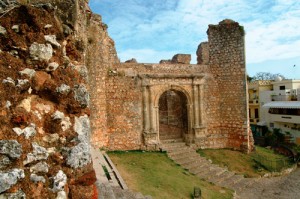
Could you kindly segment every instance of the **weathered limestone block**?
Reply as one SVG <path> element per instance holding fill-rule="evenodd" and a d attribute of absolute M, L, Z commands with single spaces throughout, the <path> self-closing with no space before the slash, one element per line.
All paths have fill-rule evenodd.
<path fill-rule="evenodd" d="M 35 174 L 31 174 L 30 176 L 30 180 L 34 182 L 35 183 L 41 182 L 45 183 L 46 181 L 46 179 L 42 176 L 40 176 Z"/>
<path fill-rule="evenodd" d="M 12 105 L 10 101 L 6 101 L 5 108 L 9 109 L 11 106 Z"/>
<path fill-rule="evenodd" d="M 29 89 L 30 85 L 30 83 L 28 79 L 19 79 L 18 78 L 16 87 L 22 91 L 24 91 L 28 89 Z"/>
<path fill-rule="evenodd" d="M 23 134 L 24 134 L 25 138 L 28 139 L 36 134 L 36 129 L 34 128 L 36 128 L 35 124 L 31 123 L 29 126 L 23 129 L 17 127 L 13 128 L 13 131 L 19 136 Z"/>
<path fill-rule="evenodd" d="M 7 33 L 6 29 L 2 26 L 0 24 L 0 34 L 3 35 L 7 34 Z"/>
<path fill-rule="evenodd" d="M 3 154 L 9 156 L 11 158 L 19 158 L 21 156 L 22 152 L 22 148 L 21 144 L 20 144 L 15 140 L 0 140 L 0 154 Z"/>
<path fill-rule="evenodd" d="M 46 71 L 49 71 L 47 72 L 51 71 L 55 71 L 59 66 L 59 64 L 55 62 L 51 62 L 50 64 L 49 62 L 47 69 L 46 67 Z"/>
<path fill-rule="evenodd" d="M 34 69 L 25 68 L 25 69 L 19 72 L 19 74 L 24 75 L 25 75 L 31 79 L 33 76 L 34 78 L 34 76 L 36 72 Z"/>
<path fill-rule="evenodd" d="M 11 164 L 11 163 L 10 159 L 6 156 L 2 155 L 2 157 L 0 154 L 0 169 L 2 169 L 6 167 Z"/>
<path fill-rule="evenodd" d="M 175 55 L 174 55 L 172 59 L 172 63 L 186 64 L 190 64 L 191 59 L 191 55 L 189 54 L 177 54 Z"/>
<path fill-rule="evenodd" d="M 78 139 L 82 142 L 89 142 L 90 139 L 89 136 L 91 132 L 90 121 L 88 116 L 86 115 L 83 116 L 79 117 L 80 118 L 76 117 L 75 118 L 74 131 L 77 132 L 78 136 Z"/>
<path fill-rule="evenodd" d="M 57 195 L 56 199 L 68 199 L 67 195 L 65 191 L 59 191 L 57 194 Z"/>
<path fill-rule="evenodd" d="M 57 111 L 52 115 L 52 119 L 55 120 L 59 120 L 61 121 L 60 124 L 63 131 L 65 131 L 71 127 L 72 125 L 72 124 L 69 117 L 65 117 L 64 113 L 59 111 Z"/>
<path fill-rule="evenodd" d="M 67 160 L 66 164 L 73 168 L 78 169 L 76 168 L 81 168 L 90 163 L 91 163 L 90 145 L 86 142 L 80 142 L 79 144 L 75 146 L 70 149 L 66 149 L 67 151 Z"/>
<path fill-rule="evenodd" d="M 8 193 L 0 194 L 0 199 L 26 199 L 26 194 L 21 190 L 17 191 L 19 192 L 13 193 Z"/>
<path fill-rule="evenodd" d="M 44 61 L 42 60 L 49 61 L 51 58 L 53 53 L 53 49 L 51 45 L 49 44 L 39 44 L 35 42 L 29 47 L 30 56 L 33 60 L 37 60 Z"/>
<path fill-rule="evenodd" d="M 30 167 L 30 172 L 35 173 L 48 173 L 49 168 L 47 163 L 45 162 L 38 162 L 38 163 Z"/>
<path fill-rule="evenodd" d="M 53 184 L 52 191 L 54 192 L 58 192 L 63 190 L 65 185 L 67 181 L 67 177 L 62 170 L 59 170 L 57 174 L 55 174 L 57 175 L 53 177 Z"/>
<path fill-rule="evenodd" d="M 20 30 L 19 25 L 13 25 L 11 29 L 15 31 L 17 34 Z"/>
<path fill-rule="evenodd" d="M 1 82 L 4 84 L 10 84 L 14 86 L 15 86 L 15 81 L 10 77 L 8 77 Z"/>
<path fill-rule="evenodd" d="M 1 193 L 7 190 L 17 183 L 18 180 L 25 177 L 24 170 L 20 169 L 14 169 L 4 172 L 0 172 L 0 193 Z"/>
<path fill-rule="evenodd" d="M 17 107 L 25 109 L 28 113 L 29 111 L 30 113 L 31 109 L 32 96 L 31 96 L 27 98 L 22 100 L 20 103 L 20 104 L 17 105 Z"/>
<path fill-rule="evenodd" d="M 89 101 L 90 99 L 89 94 L 85 86 L 86 85 L 81 84 L 79 85 L 75 85 L 73 89 L 74 93 L 74 96 L 75 100 L 79 102 L 81 106 L 82 107 L 84 108 L 89 106 Z"/>
<path fill-rule="evenodd" d="M 87 67 L 84 65 L 72 65 L 75 70 L 79 72 L 80 76 L 84 78 L 85 81 L 88 81 L 88 72 L 89 74 Z"/>
<path fill-rule="evenodd" d="M 197 64 L 208 64 L 209 62 L 209 46 L 208 42 L 203 42 L 199 44 L 196 54 L 197 54 Z"/>
<path fill-rule="evenodd" d="M 53 45 L 54 46 L 58 48 L 62 46 L 57 42 L 56 37 L 56 35 L 45 35 L 44 37 L 46 41 Z"/>
<path fill-rule="evenodd" d="M 48 154 L 47 150 L 43 147 L 40 146 L 36 143 L 32 143 L 33 148 L 33 152 L 32 153 L 28 153 L 27 155 L 27 159 L 24 161 L 23 162 L 24 165 L 26 165 L 32 162 L 40 160 L 45 160 L 47 159 L 49 154 Z"/>
<path fill-rule="evenodd" d="M 57 142 L 60 138 L 58 134 L 56 133 L 52 134 L 50 134 L 45 136 L 41 139 L 44 139 L 42 140 L 48 143 L 52 143 Z"/>
<path fill-rule="evenodd" d="M 61 93 L 59 94 L 67 95 L 70 91 L 71 90 L 70 86 L 69 86 L 65 84 L 61 84 L 60 86 L 56 88 L 56 92 Z"/>

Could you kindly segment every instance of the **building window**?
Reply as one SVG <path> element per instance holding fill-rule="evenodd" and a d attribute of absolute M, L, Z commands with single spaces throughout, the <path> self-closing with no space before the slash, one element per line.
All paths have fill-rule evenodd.
<path fill-rule="evenodd" d="M 274 123 L 270 123 L 270 128 L 274 128 Z"/>
<path fill-rule="evenodd" d="M 255 118 L 259 118 L 259 112 L 257 108 L 255 110 Z"/>
<path fill-rule="evenodd" d="M 280 91 L 281 90 L 285 90 L 285 86 L 279 86 Z"/>

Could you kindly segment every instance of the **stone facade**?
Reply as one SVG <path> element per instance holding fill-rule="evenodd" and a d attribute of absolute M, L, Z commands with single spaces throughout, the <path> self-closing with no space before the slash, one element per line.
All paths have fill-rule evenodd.
<path fill-rule="evenodd" d="M 107 71 L 106 84 L 107 131 L 101 130 L 94 139 L 102 139 L 106 138 L 106 142 L 102 142 L 99 146 L 114 150 L 126 150 L 141 149 L 158 150 L 161 143 L 160 134 L 165 133 L 160 131 L 159 99 L 164 92 L 171 90 L 182 93 L 187 98 L 187 130 L 181 135 L 187 144 L 193 144 L 198 148 L 232 148 L 247 151 L 252 149 L 253 144 L 252 135 L 249 129 L 245 69 L 244 38 L 243 27 L 231 20 L 224 20 L 218 25 L 210 25 L 208 31 L 208 42 L 201 43 L 197 51 L 198 59 L 198 64 L 189 64 L 189 55 L 176 55 L 170 60 L 163 60 L 158 64 L 121 63 L 111 64 L 111 68 Z"/>
<path fill-rule="evenodd" d="M 95 134 L 94 140 L 105 140 L 97 146 L 115 150 L 134 150 L 138 149 L 159 150 L 162 139 L 161 135 L 167 132 L 161 132 L 165 128 L 160 121 L 161 117 L 160 112 L 159 101 L 164 92 L 171 91 L 181 93 L 186 99 L 187 129 L 181 134 L 187 145 L 193 145 L 197 148 L 232 148 L 245 151 L 251 151 L 253 147 L 253 140 L 249 125 L 245 68 L 244 37 L 244 29 L 236 22 L 229 20 L 225 20 L 216 25 L 210 25 L 208 31 L 208 42 L 201 43 L 197 51 L 198 59 L 198 64 L 190 64 L 190 55 L 177 54 L 170 60 L 162 60 L 160 64 L 124 63 L 111 64 L 106 76 L 106 94 L 107 130 L 98 129 L 99 133 Z"/>

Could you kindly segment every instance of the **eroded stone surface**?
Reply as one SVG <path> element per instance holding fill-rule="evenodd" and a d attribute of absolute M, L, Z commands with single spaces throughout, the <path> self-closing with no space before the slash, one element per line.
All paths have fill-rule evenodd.
<path fill-rule="evenodd" d="M 87 164 L 91 163 L 91 159 L 90 148 L 89 144 L 85 142 L 80 142 L 79 144 L 71 148 L 72 149 L 67 149 L 67 159 L 66 164 L 73 168 L 82 168 L 82 167 L 87 165 Z"/>
<path fill-rule="evenodd" d="M 59 170 L 55 177 L 53 177 L 53 185 L 52 190 L 53 192 L 57 192 L 62 191 L 67 181 L 67 177 L 62 170 Z"/>
<path fill-rule="evenodd" d="M 21 156 L 22 152 L 22 148 L 21 144 L 20 144 L 15 140 L 0 140 L 0 154 L 3 154 L 9 156 L 11 158 L 19 158 Z"/>
<path fill-rule="evenodd" d="M 61 45 L 57 42 L 56 37 L 56 35 L 45 35 L 44 37 L 46 41 L 53 45 L 53 46 L 57 47 L 61 47 Z"/>
<path fill-rule="evenodd" d="M 55 62 L 51 62 L 50 64 L 49 62 L 47 69 L 46 67 L 46 71 L 55 71 L 59 66 L 59 64 Z"/>
<path fill-rule="evenodd" d="M 90 138 L 89 137 L 91 132 L 90 121 L 88 116 L 87 115 L 83 115 L 85 116 L 75 117 L 74 131 L 77 132 L 78 136 L 78 139 L 82 142 L 89 142 Z"/>
<path fill-rule="evenodd" d="M 17 191 L 19 192 L 13 193 L 8 193 L 0 194 L 0 199 L 26 199 L 26 194 L 21 190 Z"/>
<path fill-rule="evenodd" d="M 35 173 L 48 173 L 49 168 L 47 163 L 45 162 L 38 162 L 38 163 L 30 167 L 30 172 Z"/>
<path fill-rule="evenodd" d="M 64 84 L 60 85 L 60 86 L 56 88 L 56 92 L 61 93 L 59 94 L 67 95 L 71 90 L 70 86 L 66 85 L 67 84 Z"/>
<path fill-rule="evenodd" d="M 56 111 L 52 116 L 53 120 L 58 120 L 62 121 L 60 122 L 62 130 L 65 131 L 71 127 L 72 125 L 72 124 L 69 117 L 65 117 L 64 113 L 59 111 Z"/>
<path fill-rule="evenodd" d="M 41 182 L 44 183 L 46 182 L 46 179 L 42 176 L 40 176 L 35 174 L 31 174 L 30 176 L 30 180 L 35 183 Z"/>
<path fill-rule="evenodd" d="M 42 60 L 49 61 L 47 60 L 51 59 L 53 52 L 52 46 L 49 44 L 39 44 L 35 42 L 29 48 L 31 58 L 34 60 Z"/>
<path fill-rule="evenodd" d="M 40 146 L 36 143 L 32 143 L 33 151 L 32 153 L 28 153 L 27 155 L 27 159 L 23 162 L 24 164 L 25 165 L 26 165 L 32 162 L 40 160 L 45 160 L 47 159 L 49 154 L 48 154 L 47 150 L 43 147 Z"/>
<path fill-rule="evenodd" d="M 6 167 L 11 164 L 11 163 L 10 159 L 6 156 L 2 155 L 2 157 L 0 154 L 0 169 L 2 169 Z"/>
<path fill-rule="evenodd" d="M 10 77 L 8 77 L 1 82 L 4 84 L 10 84 L 14 86 L 15 86 L 15 81 Z"/>
<path fill-rule="evenodd" d="M 20 75 L 25 75 L 30 78 L 31 78 L 35 75 L 36 71 L 33 69 L 26 68 L 18 73 L 22 74 Z"/>
<path fill-rule="evenodd" d="M 81 105 L 83 107 L 88 107 L 89 105 L 89 101 L 90 99 L 89 94 L 85 86 L 81 84 L 79 85 L 75 85 L 73 89 L 74 93 L 74 97 L 76 101 L 78 101 Z"/>
<path fill-rule="evenodd" d="M 0 24 L 0 34 L 4 35 L 8 33 L 7 32 L 6 29 L 2 26 Z"/>
<path fill-rule="evenodd" d="M 20 169 L 13 169 L 5 172 L 1 172 L 0 170 L 0 193 L 1 193 L 7 190 L 17 183 L 19 179 L 23 178 L 25 177 L 24 172 L 24 170 Z"/>
<path fill-rule="evenodd" d="M 19 136 L 23 134 L 24 134 L 25 138 L 28 139 L 36 134 L 36 128 L 35 124 L 31 123 L 29 126 L 23 129 L 17 127 L 13 128 L 13 131 Z"/>

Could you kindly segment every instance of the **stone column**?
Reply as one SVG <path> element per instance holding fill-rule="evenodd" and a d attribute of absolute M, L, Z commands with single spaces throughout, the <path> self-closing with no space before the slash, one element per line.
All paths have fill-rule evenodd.
<path fill-rule="evenodd" d="M 204 96 L 203 97 L 204 90 L 204 86 L 205 85 L 201 84 L 199 86 L 199 99 L 198 97 L 199 101 L 199 120 L 200 126 L 205 126 L 205 123 L 203 115 L 204 109 L 203 111 L 204 107 L 204 102 L 203 104 L 204 100 L 203 102 Z"/>
<path fill-rule="evenodd" d="M 154 104 L 153 99 L 154 101 L 153 97 L 154 99 L 153 93 L 151 89 L 151 87 L 149 87 L 149 102 L 150 108 L 149 106 L 150 112 L 150 129 L 151 133 L 155 133 L 156 131 L 156 118 Z"/>
<path fill-rule="evenodd" d="M 198 128 L 199 126 L 199 96 L 198 85 L 193 85 L 193 96 L 194 112 L 194 128 Z"/>
<path fill-rule="evenodd" d="M 144 122 L 143 120 L 144 128 L 144 133 L 147 133 L 149 130 L 149 108 L 148 110 L 149 100 L 148 90 L 147 86 L 143 86 L 142 89 L 143 87 L 143 94 L 142 92 L 143 98 L 143 106 Z"/>

